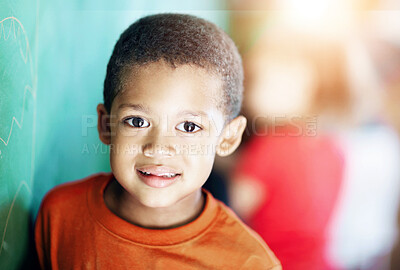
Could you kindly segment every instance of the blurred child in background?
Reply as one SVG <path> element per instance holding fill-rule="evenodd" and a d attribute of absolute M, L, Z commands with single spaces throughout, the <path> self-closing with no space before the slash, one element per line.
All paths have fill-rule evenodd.
<path fill-rule="evenodd" d="M 231 24 L 232 34 L 242 53 L 245 65 L 245 112 L 250 124 L 246 134 L 253 134 L 236 159 L 231 188 L 231 204 L 268 242 L 281 261 L 284 269 L 327 269 L 331 268 L 377 270 L 389 269 L 389 258 L 398 233 L 396 218 L 399 203 L 400 183 L 400 142 L 395 130 L 400 130 L 399 46 L 400 17 L 398 13 L 399 4 L 394 1 L 288 1 L 264 0 L 240 1 L 231 1 L 233 13 Z M 399 268 L 399 243 L 392 253 L 391 270 Z"/>
<path fill-rule="evenodd" d="M 253 135 L 242 150 L 231 184 L 231 206 L 264 238 L 280 260 L 284 269 L 333 269 L 326 257 L 328 226 L 338 197 L 343 175 L 344 162 L 342 152 L 334 137 L 322 127 L 330 116 L 343 114 L 350 102 L 345 69 L 344 52 L 340 47 L 323 40 L 310 39 L 303 35 L 268 33 L 256 43 L 244 57 L 246 78 L 245 85 L 245 111 L 249 117 Z"/>

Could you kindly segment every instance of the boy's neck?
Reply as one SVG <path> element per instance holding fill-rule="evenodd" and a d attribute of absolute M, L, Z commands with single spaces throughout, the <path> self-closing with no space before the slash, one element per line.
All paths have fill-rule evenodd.
<path fill-rule="evenodd" d="M 142 227 L 156 229 L 167 229 L 182 226 L 192 221 L 198 217 L 203 210 L 205 202 L 205 196 L 200 189 L 171 207 L 155 208 L 145 206 L 130 196 L 117 181 L 113 180 L 106 188 L 104 192 L 104 199 L 107 206 L 112 212 L 121 218 L 131 223 Z"/>

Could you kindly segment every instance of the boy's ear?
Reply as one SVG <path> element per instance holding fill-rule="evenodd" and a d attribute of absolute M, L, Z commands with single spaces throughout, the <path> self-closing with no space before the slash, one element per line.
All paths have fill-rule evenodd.
<path fill-rule="evenodd" d="M 220 157 L 227 156 L 234 152 L 240 144 L 242 137 L 242 135 L 246 127 L 246 123 L 247 121 L 245 117 L 240 115 L 228 123 L 224 128 L 220 136 L 219 142 L 217 145 L 216 152 Z"/>
<path fill-rule="evenodd" d="M 97 108 L 98 120 L 98 124 L 97 126 L 99 134 L 99 137 L 102 142 L 107 145 L 111 144 L 111 137 L 110 122 L 109 124 L 110 119 L 109 115 L 103 104 L 98 104 Z"/>

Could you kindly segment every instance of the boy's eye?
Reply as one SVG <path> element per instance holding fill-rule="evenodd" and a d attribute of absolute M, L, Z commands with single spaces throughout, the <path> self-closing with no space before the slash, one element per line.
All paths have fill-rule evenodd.
<path fill-rule="evenodd" d="M 140 117 L 132 117 L 125 120 L 123 121 L 125 122 L 131 126 L 138 128 L 142 128 L 147 127 L 150 125 L 149 122 L 144 119 Z"/>
<path fill-rule="evenodd" d="M 192 122 L 190 122 L 186 121 L 181 123 L 175 128 L 181 131 L 193 133 L 196 132 L 201 129 L 199 126 Z"/>

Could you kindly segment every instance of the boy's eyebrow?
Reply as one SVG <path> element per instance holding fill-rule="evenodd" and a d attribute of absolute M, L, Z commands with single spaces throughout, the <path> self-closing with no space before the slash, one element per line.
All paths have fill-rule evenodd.
<path fill-rule="evenodd" d="M 143 111 L 141 112 L 149 113 L 150 110 L 146 107 L 140 104 L 139 104 L 124 103 L 119 105 L 118 109 L 120 109 L 128 107 L 138 111 Z"/>
<path fill-rule="evenodd" d="M 118 109 L 127 108 L 131 108 L 135 110 L 140 111 L 147 113 L 151 112 L 150 111 L 146 106 L 140 104 L 124 103 L 119 105 Z M 191 115 L 192 116 L 201 116 L 206 117 L 210 116 L 205 112 L 200 110 L 199 111 L 183 110 L 178 113 L 177 116 Z"/>
<path fill-rule="evenodd" d="M 184 110 L 180 112 L 176 115 L 180 116 L 187 115 L 195 116 L 199 116 L 208 117 L 208 114 L 203 111 L 194 111 L 188 110 Z"/>

